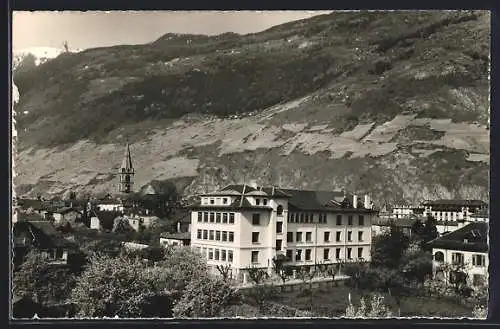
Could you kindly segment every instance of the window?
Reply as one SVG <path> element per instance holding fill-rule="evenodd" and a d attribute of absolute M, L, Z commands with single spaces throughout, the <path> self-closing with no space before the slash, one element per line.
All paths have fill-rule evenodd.
<path fill-rule="evenodd" d="M 307 261 L 311 261 L 311 249 L 306 249 L 305 252 L 305 260 Z"/>
<path fill-rule="evenodd" d="M 311 242 L 312 240 L 312 232 L 306 232 L 306 242 Z"/>
<path fill-rule="evenodd" d="M 443 252 L 438 251 L 438 252 L 435 253 L 434 256 L 435 261 L 439 262 L 443 262 L 444 260 L 444 256 Z"/>
<path fill-rule="evenodd" d="M 252 217 L 252 225 L 260 225 L 260 214 L 253 214 Z"/>
<path fill-rule="evenodd" d="M 221 255 L 220 260 L 222 261 L 226 261 L 226 250 L 222 249 L 221 251 Z"/>
<path fill-rule="evenodd" d="M 485 256 L 483 255 L 478 254 L 474 254 L 472 257 L 472 262 L 474 266 L 484 267 L 486 265 L 485 262 Z"/>
<path fill-rule="evenodd" d="M 261 199 L 257 198 L 255 199 L 257 207 L 259 204 L 260 206 L 260 200 Z"/>
<path fill-rule="evenodd" d="M 340 242 L 341 240 L 341 232 L 337 231 L 336 234 L 336 242 Z"/>
<path fill-rule="evenodd" d="M 221 223 L 221 213 L 216 213 L 216 223 Z"/>
<path fill-rule="evenodd" d="M 223 203 L 223 204 L 227 204 L 228 202 L 228 198 L 224 198 L 222 199 Z"/>
<path fill-rule="evenodd" d="M 210 215 L 210 223 L 214 223 L 215 217 L 215 213 L 211 212 Z"/>
<path fill-rule="evenodd" d="M 336 257 L 337 261 L 339 258 L 340 260 L 341 248 L 336 248 Z"/>
<path fill-rule="evenodd" d="M 363 240 L 363 233 L 364 232 L 360 231 L 358 233 L 358 241 L 362 242 Z"/>
<path fill-rule="evenodd" d="M 301 257 L 302 251 L 301 249 L 297 249 L 296 251 L 295 260 L 297 261 L 301 261 Z"/>
<path fill-rule="evenodd" d="M 208 239 L 208 231 L 207 230 L 203 230 L 203 239 L 206 239 L 204 240 Z"/>
<path fill-rule="evenodd" d="M 350 215 L 348 217 L 348 225 L 351 226 L 353 225 L 353 217 L 354 216 Z"/>
<path fill-rule="evenodd" d="M 214 240 L 214 230 L 210 230 L 209 233 L 209 240 Z"/>
<path fill-rule="evenodd" d="M 202 212 L 198 212 L 198 222 L 202 222 L 203 218 L 203 213 Z"/>
<path fill-rule="evenodd" d="M 359 258 L 363 258 L 363 248 L 361 247 L 359 248 L 358 249 L 358 253 L 357 257 Z"/>
<path fill-rule="evenodd" d="M 227 261 L 232 263 L 233 261 L 233 252 L 232 250 L 228 250 L 227 255 Z"/>
<path fill-rule="evenodd" d="M 222 240 L 221 239 L 221 231 L 216 231 L 216 236 L 215 240 L 218 241 Z"/>
<path fill-rule="evenodd" d="M 210 199 L 210 203 L 212 206 L 215 202 L 215 200 L 214 199 Z"/>
<path fill-rule="evenodd" d="M 227 224 L 228 222 L 228 215 L 227 213 L 223 213 L 222 216 L 222 222 L 223 224 Z"/>
<path fill-rule="evenodd" d="M 234 232 L 229 232 L 228 235 L 228 240 L 229 242 L 233 242 L 234 240 Z"/>
<path fill-rule="evenodd" d="M 463 265 L 464 263 L 464 255 L 461 253 L 452 253 L 452 263 L 454 264 L 458 264 Z"/>
<path fill-rule="evenodd" d="M 259 243 L 259 232 L 252 232 L 252 243 Z"/>
<path fill-rule="evenodd" d="M 217 260 L 218 262 L 219 258 L 219 249 L 215 249 L 214 258 L 214 260 Z"/>
<path fill-rule="evenodd" d="M 229 222 L 230 224 L 234 224 L 235 219 L 235 215 L 234 213 L 230 213 L 229 216 Z"/>
<path fill-rule="evenodd" d="M 222 231 L 222 241 L 227 241 L 227 231 Z"/>
<path fill-rule="evenodd" d="M 208 222 L 209 216 L 208 212 L 204 212 L 203 221 L 203 222 L 207 223 L 205 222 Z"/>
<path fill-rule="evenodd" d="M 305 219 L 305 215 L 306 214 L 302 213 L 300 215 L 300 222 L 303 223 Z"/>
<path fill-rule="evenodd" d="M 258 263 L 259 261 L 259 251 L 252 251 L 251 254 L 251 263 Z"/>
<path fill-rule="evenodd" d="M 287 232 L 287 242 L 293 242 L 293 232 Z"/>
<path fill-rule="evenodd" d="M 286 256 L 288 260 L 293 260 L 293 250 L 289 249 L 287 250 L 286 251 Z"/>
<path fill-rule="evenodd" d="M 283 231 L 283 222 L 277 222 L 276 225 L 276 233 L 282 233 Z"/>
<path fill-rule="evenodd" d="M 197 239 L 202 239 L 202 231 L 203 230 L 199 229 L 197 231 Z"/>
<path fill-rule="evenodd" d="M 283 216 L 283 212 L 284 210 L 282 205 L 279 205 L 277 208 L 277 215 L 279 216 Z"/>
<path fill-rule="evenodd" d="M 294 222 L 295 218 L 295 214 L 293 212 L 290 216 L 290 222 Z"/>
<path fill-rule="evenodd" d="M 352 248 L 347 248 L 347 257 L 348 259 L 352 259 Z"/>
<path fill-rule="evenodd" d="M 57 249 L 56 250 L 55 255 L 55 259 L 62 259 L 63 257 L 63 253 L 64 255 L 63 249 L 59 249 L 61 248 Z"/>
<path fill-rule="evenodd" d="M 348 238 L 347 238 L 350 243 L 352 240 L 352 231 L 348 231 L 347 234 L 348 232 Z"/>
<path fill-rule="evenodd" d="M 268 200 L 267 199 L 263 199 L 263 205 L 266 206 L 268 202 Z"/>
<path fill-rule="evenodd" d="M 359 226 L 364 226 L 364 217 L 363 215 L 359 215 L 359 219 L 358 217 L 359 222 Z"/>
<path fill-rule="evenodd" d="M 208 252 L 208 259 L 211 260 L 213 259 L 213 250 L 211 247 Z"/>
<path fill-rule="evenodd" d="M 329 255 L 330 249 L 326 248 L 325 248 L 323 252 L 323 259 L 325 260 L 329 260 L 330 256 Z"/>
<path fill-rule="evenodd" d="M 296 242 L 302 242 L 302 232 L 297 232 L 296 235 Z"/>
<path fill-rule="evenodd" d="M 330 232 L 324 232 L 324 242 L 329 242 L 330 240 Z"/>
<path fill-rule="evenodd" d="M 342 215 L 337 215 L 336 220 L 336 225 L 342 225 Z"/>
<path fill-rule="evenodd" d="M 277 239 L 276 242 L 276 251 L 281 251 L 282 247 L 282 241 L 281 239 Z"/>

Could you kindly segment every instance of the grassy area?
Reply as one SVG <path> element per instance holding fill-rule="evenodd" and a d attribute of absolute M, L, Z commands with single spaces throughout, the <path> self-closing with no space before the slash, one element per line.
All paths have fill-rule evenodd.
<path fill-rule="evenodd" d="M 362 294 L 356 292 L 351 288 L 343 285 L 320 288 L 313 290 L 313 296 L 312 301 L 309 294 L 303 293 L 299 290 L 291 292 L 283 292 L 277 297 L 276 302 L 302 310 L 311 310 L 318 316 L 336 317 L 344 315 L 348 302 L 348 296 L 350 291 L 353 303 L 358 304 Z M 441 300 L 428 297 L 412 296 L 402 297 L 401 306 L 401 316 L 404 317 L 418 316 L 431 317 L 437 316 L 442 317 L 464 317 L 471 316 L 473 310 L 461 305 L 445 300 Z M 385 295 L 387 304 L 391 306 L 397 315 L 397 309 L 395 300 L 390 296 Z M 370 292 L 364 292 L 364 294 L 369 296 Z"/>

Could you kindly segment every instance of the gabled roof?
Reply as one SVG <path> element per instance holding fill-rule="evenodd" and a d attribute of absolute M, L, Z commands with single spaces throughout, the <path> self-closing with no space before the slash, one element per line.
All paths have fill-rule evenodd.
<path fill-rule="evenodd" d="M 120 169 L 125 169 L 125 172 L 133 172 L 133 168 L 131 156 L 130 147 L 129 143 L 127 143 L 125 153 Z"/>
<path fill-rule="evenodd" d="M 75 243 L 72 242 L 64 238 L 54 227 L 51 222 L 43 220 L 38 221 L 34 221 L 16 222 L 14 228 L 14 232 L 27 231 L 31 233 L 35 236 L 40 247 L 44 248 L 63 247 L 76 247 Z"/>
<path fill-rule="evenodd" d="M 488 224 L 483 222 L 474 222 L 452 232 L 433 240 L 428 243 L 432 248 L 478 252 L 488 252 Z"/>
<path fill-rule="evenodd" d="M 226 186 L 218 191 L 207 194 L 204 196 L 218 195 L 222 196 L 227 194 L 228 196 L 245 194 L 248 195 L 256 193 L 259 195 L 266 195 L 270 197 L 278 198 L 282 197 L 287 198 L 291 197 L 288 195 L 281 189 L 276 187 L 253 187 L 248 185 L 242 184 L 238 184 L 234 185 L 230 185 Z"/>
<path fill-rule="evenodd" d="M 42 210 L 46 208 L 47 206 L 45 202 L 41 200 L 35 199 L 19 199 L 17 203 L 21 208 L 26 209 L 31 208 L 35 210 Z"/>
<path fill-rule="evenodd" d="M 487 203 L 481 200 L 476 200 L 454 199 L 440 199 L 438 200 L 427 200 L 422 203 L 422 205 L 431 206 L 438 206 L 442 205 L 447 206 L 476 206 L 483 207 L 487 206 Z"/>
<path fill-rule="evenodd" d="M 72 211 L 79 213 L 80 213 L 79 211 L 72 207 L 62 207 L 64 208 L 60 208 L 54 211 L 54 213 L 56 213 L 65 214 L 69 212 L 74 212 Z"/>

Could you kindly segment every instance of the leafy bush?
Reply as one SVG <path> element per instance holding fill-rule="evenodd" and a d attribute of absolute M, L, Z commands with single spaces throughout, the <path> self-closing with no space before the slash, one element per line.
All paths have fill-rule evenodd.
<path fill-rule="evenodd" d="M 349 304 L 346 310 L 345 317 L 350 318 L 382 318 L 393 317 L 394 315 L 383 301 L 384 297 L 375 293 L 367 302 L 363 296 L 358 307 L 354 305 L 349 300 Z"/>

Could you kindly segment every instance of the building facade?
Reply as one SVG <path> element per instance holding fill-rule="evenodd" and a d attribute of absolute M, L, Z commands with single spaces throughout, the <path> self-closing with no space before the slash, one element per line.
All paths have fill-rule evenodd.
<path fill-rule="evenodd" d="M 467 225 L 457 230 L 436 239 L 428 243 L 432 246 L 433 260 L 433 272 L 435 279 L 448 281 L 452 283 L 454 271 L 458 269 L 467 275 L 467 282 L 472 286 L 477 286 L 487 283 L 489 262 L 487 236 L 488 228 L 488 224 L 484 222 L 476 222 Z"/>
<path fill-rule="evenodd" d="M 321 263 L 332 264 L 347 261 L 370 261 L 371 221 L 376 214 L 368 195 L 362 203 L 356 195 L 348 195 L 342 192 L 292 190 L 272 187 L 253 187 L 245 185 L 230 185 L 216 192 L 201 196 L 200 202 L 192 207 L 191 218 L 191 245 L 207 259 L 208 265 L 214 268 L 218 265 L 226 265 L 231 266 L 233 277 L 246 282 L 245 268 L 255 267 L 272 270 L 273 258 L 280 254 L 286 255 L 292 265 L 313 265 Z"/>
<path fill-rule="evenodd" d="M 482 212 L 487 208 L 488 204 L 480 200 L 461 200 L 448 199 L 444 200 L 439 200 L 425 201 L 421 204 L 424 208 L 424 215 L 434 217 L 438 221 L 471 221 L 471 216 L 478 212 Z"/>

